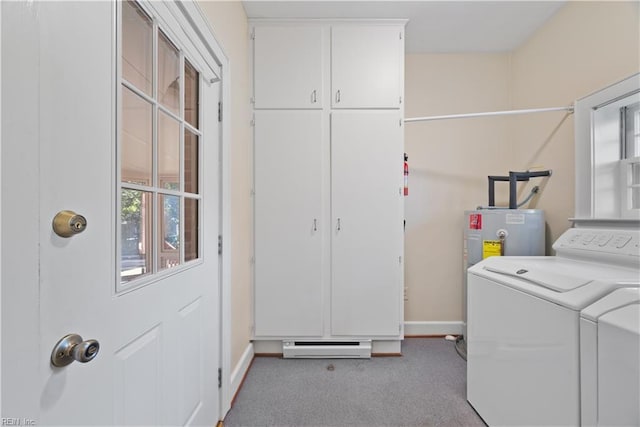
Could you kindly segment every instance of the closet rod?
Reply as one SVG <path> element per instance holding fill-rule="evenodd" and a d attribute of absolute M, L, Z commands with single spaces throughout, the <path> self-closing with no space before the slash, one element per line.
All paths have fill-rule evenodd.
<path fill-rule="evenodd" d="M 565 111 L 569 113 L 573 113 L 575 107 L 571 106 L 564 107 L 557 107 L 547 108 L 501 111 L 475 113 L 459 114 L 449 115 L 433 116 L 409 118 L 404 119 L 405 123 L 411 122 L 426 121 L 450 119 L 479 117 L 492 116 L 506 115 L 525 114 L 542 112 L 561 111 Z"/>

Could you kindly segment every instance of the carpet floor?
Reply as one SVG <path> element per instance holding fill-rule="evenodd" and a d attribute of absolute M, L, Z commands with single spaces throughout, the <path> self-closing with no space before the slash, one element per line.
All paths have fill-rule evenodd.
<path fill-rule="evenodd" d="M 270 357 L 256 357 L 232 408 L 224 420 L 225 427 L 282 426 L 479 426 L 485 425 L 466 400 L 466 362 L 456 354 L 453 342 L 438 338 L 407 338 L 402 343 L 402 357 L 376 357 L 369 360 L 355 359 L 285 359 Z"/>

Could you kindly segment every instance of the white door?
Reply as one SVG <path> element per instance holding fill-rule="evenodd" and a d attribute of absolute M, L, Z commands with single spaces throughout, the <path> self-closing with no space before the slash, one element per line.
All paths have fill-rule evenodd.
<path fill-rule="evenodd" d="M 318 109 L 322 108 L 324 61 L 325 55 L 324 51 L 326 45 L 324 41 L 325 28 L 321 26 L 296 26 L 281 25 L 277 26 L 257 26 L 254 30 L 254 90 L 255 108 L 293 108 Z"/>
<path fill-rule="evenodd" d="M 404 51 L 403 28 L 398 25 L 387 26 L 383 25 L 345 25 L 332 25 L 331 34 L 331 68 L 332 108 L 399 108 L 401 102 L 403 77 L 402 60 Z"/>
<path fill-rule="evenodd" d="M 401 321 L 402 255 L 403 251 L 402 184 L 403 146 L 399 111 L 341 111 L 331 113 L 331 188 L 332 234 L 331 335 L 372 336 L 399 336 Z"/>
<path fill-rule="evenodd" d="M 323 276 L 323 241 L 325 222 L 322 215 L 323 189 L 323 133 L 325 128 L 321 111 L 256 111 L 255 116 L 255 140 L 254 144 L 255 190 L 255 334 L 260 337 L 277 336 L 321 336 L 323 331 L 323 296 L 322 292 Z"/>
<path fill-rule="evenodd" d="M 3 185 L 9 181 L 27 190 L 3 191 L 3 243 L 27 247 L 12 267 L 3 255 L 3 304 L 23 304 L 31 299 L 35 315 L 9 327 L 3 310 L 3 416 L 43 425 L 163 425 L 214 425 L 219 419 L 218 389 L 219 343 L 219 261 L 217 241 L 219 227 L 218 104 L 220 83 L 210 85 L 185 62 L 186 55 L 176 38 L 158 32 L 157 20 L 131 3 L 93 2 L 2 3 L 3 72 Z M 71 332 L 98 341 L 101 348 L 93 360 L 55 368 L 50 355 L 58 340 Z M 73 210 L 87 219 L 86 230 L 71 237 L 59 237 L 52 229 L 52 218 L 61 210 Z M 25 222 L 23 236 L 32 240 L 20 243 L 20 236 L 4 233 L 13 214 L 4 215 L 8 203 L 38 210 L 35 215 L 25 210 L 25 219 L 35 220 L 37 225 Z M 133 54 L 115 44 L 133 38 L 139 42 L 134 49 L 147 48 L 150 62 L 131 60 Z M 127 84 L 118 79 L 117 59 L 124 52 L 122 75 Z M 5 113 L 5 104 L 14 105 L 21 114 Z M 14 351 L 7 349 L 7 339 L 16 336 Z M 19 48 L 4 40 L 22 40 Z M 23 156 L 14 145 L 24 145 Z M 4 91 L 6 86 L 26 89 Z M 148 172 L 149 182 L 139 178 Z M 124 9 L 122 25 L 118 11 Z M 137 228 L 127 225 L 137 219 Z"/>

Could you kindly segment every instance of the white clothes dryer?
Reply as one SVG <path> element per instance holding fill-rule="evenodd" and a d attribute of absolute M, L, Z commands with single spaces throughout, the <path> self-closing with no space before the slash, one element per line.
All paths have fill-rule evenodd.
<path fill-rule="evenodd" d="M 640 289 L 636 283 L 634 288 L 619 289 L 604 297 L 582 311 L 580 324 L 581 425 L 586 426 L 640 426 Z"/>
<path fill-rule="evenodd" d="M 617 288 L 631 286 L 630 282 L 637 281 L 640 269 L 640 229 L 608 228 L 570 228 L 553 245 L 557 255 L 549 257 L 492 257 L 484 260 L 468 270 L 467 400 L 488 425 L 580 425 L 579 327 L 581 310 Z"/>

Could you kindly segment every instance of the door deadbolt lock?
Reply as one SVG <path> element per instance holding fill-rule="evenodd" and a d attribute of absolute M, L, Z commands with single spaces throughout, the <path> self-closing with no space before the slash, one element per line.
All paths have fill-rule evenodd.
<path fill-rule="evenodd" d="M 86 229 L 87 221 L 85 217 L 69 210 L 64 210 L 57 213 L 52 222 L 54 232 L 61 237 L 65 237 L 66 238 L 82 232 Z"/>
<path fill-rule="evenodd" d="M 99 351 L 100 345 L 97 340 L 88 340 L 84 341 L 80 335 L 76 334 L 69 334 L 62 338 L 55 346 L 51 354 L 51 363 L 57 367 L 63 367 L 68 365 L 75 361 L 86 363 L 94 359 L 97 355 Z"/>

